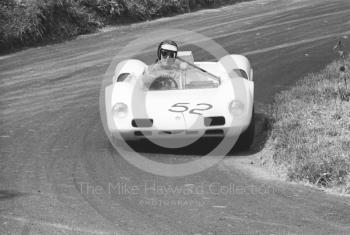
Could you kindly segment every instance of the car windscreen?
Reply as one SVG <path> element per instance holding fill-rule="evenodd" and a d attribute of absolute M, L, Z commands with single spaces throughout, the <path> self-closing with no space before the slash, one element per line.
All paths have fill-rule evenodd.
<path fill-rule="evenodd" d="M 189 89 L 193 89 L 214 88 L 219 86 L 219 82 L 210 75 L 197 68 L 191 66 L 183 62 L 179 63 L 175 63 L 170 66 L 165 66 L 161 64 L 157 64 L 150 66 L 145 72 L 142 78 L 144 85 L 145 89 L 152 90 L 168 90 Z"/>
<path fill-rule="evenodd" d="M 183 75 L 184 79 L 183 78 L 184 84 L 184 89 L 194 89 L 209 88 L 213 88 L 218 87 L 219 84 L 218 81 L 213 80 L 213 78 L 209 75 L 203 72 L 196 69 L 187 69 Z"/>

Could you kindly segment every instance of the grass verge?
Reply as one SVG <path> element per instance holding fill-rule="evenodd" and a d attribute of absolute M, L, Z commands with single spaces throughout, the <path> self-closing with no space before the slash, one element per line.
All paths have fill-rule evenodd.
<path fill-rule="evenodd" d="M 272 151 L 272 158 L 269 159 L 275 172 L 282 174 L 290 181 L 309 183 L 322 187 L 335 189 L 339 193 L 350 193 L 350 104 L 349 100 L 350 94 L 350 90 L 349 86 L 350 78 L 349 71 L 340 72 L 341 62 L 335 61 L 320 72 L 315 74 L 310 74 L 300 81 L 291 89 L 280 93 L 276 96 L 271 112 L 271 132 L 266 147 Z M 348 57 L 346 61 L 346 67 L 350 69 L 350 61 Z M 345 86 L 344 77 L 347 77 L 347 89 Z"/>

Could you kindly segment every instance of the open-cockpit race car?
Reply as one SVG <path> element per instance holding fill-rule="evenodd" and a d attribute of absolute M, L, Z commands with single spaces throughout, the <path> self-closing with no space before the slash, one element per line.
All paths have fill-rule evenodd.
<path fill-rule="evenodd" d="M 116 67 L 113 79 L 113 83 L 105 88 L 105 104 L 108 130 L 115 139 L 130 141 L 145 138 L 150 140 L 161 139 L 190 139 L 206 137 L 236 137 L 238 147 L 242 149 L 248 149 L 252 143 L 254 138 L 254 92 L 253 71 L 247 57 L 240 55 L 228 55 L 215 62 L 194 62 L 192 51 L 179 51 L 174 63 L 170 65 L 165 65 L 158 63 L 149 66 L 140 60 L 132 59 L 122 61 Z"/>

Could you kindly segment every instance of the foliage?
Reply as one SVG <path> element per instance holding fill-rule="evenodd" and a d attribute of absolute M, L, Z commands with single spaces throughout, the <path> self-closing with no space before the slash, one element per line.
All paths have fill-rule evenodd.
<path fill-rule="evenodd" d="M 24 4 L 19 4 L 13 0 L 7 0 L 0 3 L 0 42 L 1 50 L 4 50 L 23 45 L 30 45 L 43 40 L 53 40 L 53 41 L 74 36 L 78 34 L 92 32 L 95 27 L 94 23 L 89 21 L 89 17 L 76 2 L 67 0 L 45 0 L 29 1 Z"/>
<path fill-rule="evenodd" d="M 240 0 L 20 0 L 0 0 L 0 53 L 15 48 L 23 46 L 29 46 L 44 41 L 55 41 L 70 38 L 80 34 L 94 32 L 96 28 L 108 24 L 116 24 L 148 20 L 161 17 L 188 12 L 202 8 L 209 7 L 213 7 L 225 4 L 233 4 Z"/>

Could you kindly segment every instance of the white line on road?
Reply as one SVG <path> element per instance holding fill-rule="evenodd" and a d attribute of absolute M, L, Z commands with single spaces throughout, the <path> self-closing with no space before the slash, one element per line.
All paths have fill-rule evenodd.
<path fill-rule="evenodd" d="M 117 235 L 118 235 L 118 233 L 114 231 L 106 232 L 108 231 L 103 231 L 88 229 L 84 228 L 74 227 L 74 228 L 64 224 L 54 223 L 44 221 L 34 220 L 23 217 L 19 217 L 8 215 L 0 215 L 3 218 L 20 222 L 27 224 L 29 223 L 34 224 L 50 227 L 61 230 L 64 230 L 72 232 L 78 232 L 92 234 L 99 234 L 103 235 L 107 234 L 112 235 L 110 234 Z"/>
<path fill-rule="evenodd" d="M 213 205 L 215 206 L 211 206 L 214 208 L 227 208 L 227 206 Z"/>
<path fill-rule="evenodd" d="M 271 28 L 273 27 L 277 27 L 289 24 L 302 22 L 306 22 L 317 19 L 336 15 L 337 16 L 341 15 L 339 14 L 349 13 L 349 9 L 340 11 L 337 12 L 327 13 L 319 15 L 296 19 L 278 23 L 269 24 L 262 26 L 257 27 L 244 30 L 239 30 L 235 32 L 229 33 L 228 32 L 227 36 L 231 35 L 240 34 L 257 31 L 259 30 Z M 220 28 L 225 26 L 226 25 L 237 23 L 238 21 L 242 21 L 242 19 L 238 20 L 237 20 L 226 22 L 228 21 L 208 26 L 202 27 L 204 28 L 199 28 L 200 31 L 206 31 L 210 29 Z M 223 37 L 227 35 L 225 35 L 220 35 L 220 37 Z"/>
<path fill-rule="evenodd" d="M 275 50 L 282 49 L 293 46 L 297 46 L 297 45 L 309 43 L 317 41 L 334 37 L 342 35 L 350 34 L 350 31 L 347 31 L 338 33 L 332 34 L 330 34 L 322 36 L 311 38 L 293 42 L 286 43 L 262 49 L 255 50 L 246 52 L 242 52 L 243 55 L 251 55 L 268 52 Z"/>
<path fill-rule="evenodd" d="M 281 226 L 293 228 L 296 226 L 280 223 L 272 222 L 256 220 L 255 219 L 241 218 L 237 216 L 232 216 L 234 215 L 230 216 L 223 217 L 224 219 L 236 221 L 241 221 L 247 223 L 254 223 L 254 224 L 258 223 L 271 226 L 277 226 L 279 227 Z"/>

